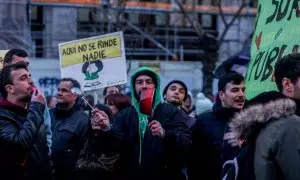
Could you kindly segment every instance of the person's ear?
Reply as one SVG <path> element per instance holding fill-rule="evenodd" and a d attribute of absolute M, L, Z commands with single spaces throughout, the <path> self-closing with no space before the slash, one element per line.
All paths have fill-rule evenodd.
<path fill-rule="evenodd" d="M 221 101 L 224 101 L 225 97 L 225 93 L 223 91 L 219 91 L 218 94 L 219 97 Z"/>
<path fill-rule="evenodd" d="M 6 89 L 7 94 L 13 94 L 15 91 L 14 87 L 11 85 L 9 84 L 5 86 L 5 91 Z"/>
<path fill-rule="evenodd" d="M 289 93 L 292 93 L 294 90 L 294 85 L 290 79 L 288 78 L 283 78 L 282 81 L 282 86 L 283 90 Z"/>

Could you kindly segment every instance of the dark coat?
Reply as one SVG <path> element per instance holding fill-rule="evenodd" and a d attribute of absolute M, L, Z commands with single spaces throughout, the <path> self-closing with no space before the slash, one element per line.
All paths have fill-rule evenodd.
<path fill-rule="evenodd" d="M 230 131 L 228 124 L 233 115 L 237 111 L 225 108 L 223 108 L 218 102 L 213 106 L 213 110 L 209 111 L 203 113 L 198 116 L 195 124 L 192 128 L 192 142 L 193 140 L 192 150 L 188 171 L 189 180 L 196 180 L 201 179 L 207 177 L 211 180 L 219 180 L 221 177 L 223 163 L 235 156 L 238 152 L 238 147 L 233 147 L 229 144 L 223 139 L 225 134 Z"/>
<path fill-rule="evenodd" d="M 114 134 L 115 140 L 119 140 L 120 144 L 120 170 L 119 174 L 125 179 L 138 180 L 165 180 L 169 179 L 176 180 L 181 180 L 186 178 L 181 171 L 181 169 L 186 162 L 190 151 L 191 143 L 190 131 L 189 130 L 185 123 L 187 116 L 183 115 L 182 111 L 171 105 L 164 103 L 157 106 L 154 112 L 153 119 L 159 121 L 165 130 L 165 137 L 161 138 L 153 136 L 149 128 L 147 129 L 143 140 L 142 148 L 141 165 L 139 162 L 140 148 L 139 125 L 138 115 L 134 107 L 128 108 L 118 114 L 113 124 L 112 129 L 109 133 Z"/>
<path fill-rule="evenodd" d="M 61 179 L 66 180 L 71 178 L 72 172 L 75 167 L 76 162 L 79 156 L 80 151 L 83 149 L 85 140 L 89 126 L 89 120 L 87 115 L 82 111 L 74 107 L 69 110 L 65 110 L 56 108 L 51 110 L 50 113 L 52 121 L 52 126 L 51 126 L 53 134 L 52 139 L 52 154 L 51 156 L 55 170 L 56 174 L 56 178 L 59 180 Z"/>
<path fill-rule="evenodd" d="M 43 113 L 45 106 L 36 102 L 32 102 L 29 107 L 29 110 L 26 110 L 9 102 L 5 99 L 1 99 L 0 102 L 0 179 L 39 179 L 52 179 L 49 153 L 49 149 L 47 145 L 43 122 Z"/>
<path fill-rule="evenodd" d="M 255 146 L 254 155 L 254 165 L 255 179 L 260 180 L 293 180 L 300 179 L 300 152 L 299 154 L 300 146 L 300 117 L 296 115 L 296 103 L 292 100 L 286 97 L 275 99 L 264 105 L 260 103 L 250 106 L 236 116 L 232 121 L 231 126 L 238 138 L 248 141 L 254 141 Z"/>
<path fill-rule="evenodd" d="M 110 142 L 108 137 L 105 137 L 106 133 L 104 133 L 90 129 L 89 132 L 89 137 L 85 144 L 84 148 L 80 153 L 79 159 L 77 161 L 76 166 L 75 177 L 72 179 L 81 180 L 87 180 L 85 179 L 94 180 L 99 180 L 97 179 L 105 180 L 109 180 L 116 179 L 116 164 L 120 155 L 108 147 L 112 147 L 106 145 L 112 142 Z"/>

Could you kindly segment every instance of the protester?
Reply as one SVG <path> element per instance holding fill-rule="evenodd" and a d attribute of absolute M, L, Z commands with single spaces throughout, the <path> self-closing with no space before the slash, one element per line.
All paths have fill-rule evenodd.
<path fill-rule="evenodd" d="M 109 124 L 103 123 L 102 129 L 105 129 L 110 136 L 108 137 L 114 137 L 116 144 L 120 144 L 120 171 L 119 173 L 123 179 L 140 180 L 151 180 L 155 179 L 158 180 L 173 179 L 171 180 L 185 179 L 185 177 L 181 170 L 186 161 L 190 150 L 191 142 L 189 130 L 185 123 L 185 117 L 182 112 L 172 105 L 165 103 L 161 103 L 160 88 L 160 78 L 151 68 L 142 67 L 135 72 L 131 77 L 131 89 L 133 101 L 133 106 L 124 110 L 117 115 L 111 129 L 109 131 Z M 154 91 L 153 104 L 153 113 L 147 116 L 141 112 L 140 96 L 143 91 Z"/>
<path fill-rule="evenodd" d="M 27 68 L 27 64 L 21 62 L 19 63 L 5 66 L 2 70 L 0 76 L 0 91 L 3 96 L 0 100 L 0 159 L 0 173 L 1 179 L 18 179 L 22 180 L 41 179 L 52 179 L 49 152 L 49 148 L 47 147 L 46 136 L 43 125 L 43 114 L 46 104 L 44 96 L 39 89 L 34 89 L 34 85 Z"/>
<path fill-rule="evenodd" d="M 121 87 L 119 86 L 112 86 L 104 88 L 103 93 L 103 95 L 104 99 L 107 95 L 121 93 Z"/>
<path fill-rule="evenodd" d="M 188 97 L 188 91 L 187 87 L 185 83 L 179 80 L 173 80 L 168 83 L 163 92 L 163 97 L 165 102 L 173 105 L 182 110 L 187 116 L 189 115 L 188 112 L 183 109 L 183 105 L 185 101 Z M 187 117 L 187 119 L 186 123 L 190 129 L 195 122 L 195 119 L 190 117 Z"/>
<path fill-rule="evenodd" d="M 245 110 L 237 115 L 233 120 L 231 126 L 238 139 L 245 143 L 243 144 L 254 144 L 254 165 L 255 179 L 273 180 L 280 179 L 300 179 L 300 158 L 299 149 L 300 145 L 299 141 L 300 135 L 300 119 L 299 115 L 300 95 L 300 85 L 299 81 L 300 75 L 300 54 L 291 54 L 279 59 L 275 66 L 275 73 L 274 73 L 277 86 L 280 92 L 265 92 L 259 95 L 249 102 L 250 104 Z"/>
<path fill-rule="evenodd" d="M 3 65 L 4 67 L 10 65 L 18 63 L 24 63 L 28 69 L 29 63 L 29 61 L 27 52 L 21 49 L 11 49 L 6 53 L 3 61 Z M 51 151 L 52 141 L 51 122 L 51 121 L 48 108 L 47 105 L 43 113 L 44 125 L 46 135 L 47 143 L 50 153 Z M 2 97 L 1 93 L 0 92 L 0 97 Z M 30 75 L 30 72 L 29 73 Z"/>
<path fill-rule="evenodd" d="M 131 99 L 127 95 L 116 93 L 118 94 L 111 94 L 106 96 L 104 103 L 109 107 L 112 112 L 112 116 L 114 117 L 121 111 L 127 108 L 132 106 Z"/>
<path fill-rule="evenodd" d="M 89 127 L 89 122 L 88 117 L 83 111 L 78 108 L 76 104 L 78 100 L 78 95 L 72 93 L 72 88 L 80 88 L 80 84 L 76 80 L 69 78 L 65 78 L 60 80 L 58 87 L 57 98 L 57 104 L 55 108 L 51 110 L 52 126 L 52 130 L 53 134 L 52 139 L 53 144 L 52 147 L 52 159 L 54 166 L 57 180 L 62 180 L 71 179 L 72 175 L 72 171 L 75 167 L 76 162 L 79 156 L 79 154 L 84 145 L 84 141 Z"/>
<path fill-rule="evenodd" d="M 110 146 L 105 145 L 112 142 L 107 142 L 99 130 L 99 121 L 111 121 L 113 117 L 112 113 L 108 107 L 100 104 L 99 104 L 94 107 L 104 112 L 105 112 L 104 119 L 99 119 L 99 115 L 98 117 L 97 114 L 93 114 L 91 121 L 91 127 L 89 130 L 89 136 L 87 141 L 85 144 L 84 148 L 81 152 L 78 160 L 76 166 L 76 176 L 74 176 L 74 180 L 95 180 L 99 179 L 104 180 L 110 180 L 114 179 L 117 175 L 115 172 L 117 159 L 118 161 L 119 154 L 113 152 L 113 150 L 106 148 Z"/>
<path fill-rule="evenodd" d="M 221 77 L 218 83 L 218 94 L 217 101 L 214 105 L 212 110 L 201 114 L 198 117 L 192 131 L 192 137 L 193 143 L 192 148 L 191 159 L 188 170 L 189 176 L 189 180 L 197 180 L 208 176 L 210 180 L 219 180 L 221 177 L 221 173 L 224 162 L 230 159 L 238 152 L 239 148 L 237 147 L 233 147 L 226 141 L 233 137 L 228 125 L 229 121 L 233 116 L 237 112 L 243 108 L 245 101 L 245 89 L 244 78 L 240 74 L 228 74 Z"/>
<path fill-rule="evenodd" d="M 3 62 L 3 66 L 5 66 L 13 64 L 20 62 L 24 62 L 28 68 L 29 64 L 29 61 L 27 52 L 21 49 L 12 49 L 10 50 L 5 54 Z"/>

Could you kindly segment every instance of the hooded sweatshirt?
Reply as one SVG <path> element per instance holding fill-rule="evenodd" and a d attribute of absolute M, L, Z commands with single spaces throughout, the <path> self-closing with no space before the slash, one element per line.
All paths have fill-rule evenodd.
<path fill-rule="evenodd" d="M 155 109 L 157 105 L 161 103 L 160 88 L 160 79 L 158 75 L 155 71 L 150 68 L 146 67 L 141 67 L 143 68 L 139 68 L 136 72 L 135 71 L 131 77 L 131 82 L 130 86 L 133 105 L 138 114 L 139 122 L 139 137 L 141 142 L 142 142 L 147 128 L 148 126 L 148 116 L 140 112 L 140 107 L 139 98 L 135 91 L 134 84 L 135 81 L 138 76 L 142 75 L 146 75 L 150 77 L 151 77 L 154 82 L 155 86 L 155 90 L 153 100 L 153 110 Z M 142 144 L 144 143 L 140 143 L 140 150 L 139 161 L 141 164 L 142 152 Z"/>

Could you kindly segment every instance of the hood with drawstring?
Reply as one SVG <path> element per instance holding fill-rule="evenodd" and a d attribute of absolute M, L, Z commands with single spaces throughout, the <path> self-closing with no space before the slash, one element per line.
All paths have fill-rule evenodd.
<path fill-rule="evenodd" d="M 191 139 L 189 130 L 185 123 L 187 117 L 184 113 L 174 106 L 166 103 L 161 103 L 160 86 L 160 78 L 151 68 L 142 67 L 133 73 L 130 79 L 133 106 L 130 107 L 118 113 L 112 126 L 112 131 L 116 136 L 114 144 L 122 144 L 121 149 L 119 152 L 120 147 L 115 149 L 120 153 L 120 158 L 119 163 L 120 169 L 119 173 L 123 179 L 140 180 L 151 180 L 155 179 L 160 180 L 166 179 L 179 180 L 185 179 L 185 176 L 182 174 L 181 169 L 188 159 L 191 145 Z M 151 77 L 155 86 L 153 101 L 153 112 L 149 117 L 140 111 L 140 107 L 139 94 L 136 93 L 135 88 L 135 84 L 137 77 L 144 75 Z M 151 120 L 156 120 L 164 130 L 164 137 L 160 138 L 156 135 L 152 133 L 148 125 Z"/>
<path fill-rule="evenodd" d="M 141 141 L 143 140 L 146 130 L 148 126 L 148 120 L 149 122 L 147 115 L 144 114 L 140 112 L 139 95 L 136 93 L 134 85 L 135 81 L 139 76 L 144 75 L 151 77 L 155 85 L 154 97 L 153 102 L 153 110 L 155 109 L 157 105 L 161 103 L 160 88 L 160 78 L 156 72 L 150 68 L 146 67 L 141 67 L 132 74 L 130 83 L 131 93 L 133 105 L 138 114 L 139 124 L 139 136 Z M 142 146 L 142 142 L 140 145 L 140 153 L 139 160 L 141 163 Z"/>
<path fill-rule="evenodd" d="M 190 97 L 191 103 L 192 108 L 194 105 L 194 99 L 192 94 L 189 90 L 188 92 L 188 96 Z"/>

